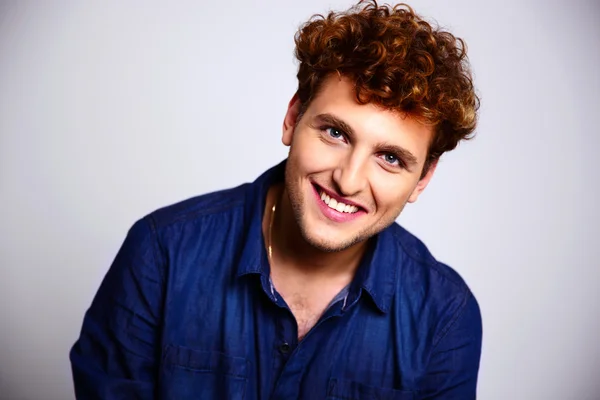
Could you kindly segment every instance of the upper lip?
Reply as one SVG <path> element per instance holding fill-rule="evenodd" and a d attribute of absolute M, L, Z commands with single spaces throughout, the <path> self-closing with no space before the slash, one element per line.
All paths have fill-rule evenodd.
<path fill-rule="evenodd" d="M 330 197 L 334 199 L 339 202 L 341 202 L 345 204 L 355 206 L 358 208 L 366 211 L 366 207 L 358 203 L 344 198 L 321 186 L 315 183 L 312 184 L 319 190 L 324 192 Z"/>

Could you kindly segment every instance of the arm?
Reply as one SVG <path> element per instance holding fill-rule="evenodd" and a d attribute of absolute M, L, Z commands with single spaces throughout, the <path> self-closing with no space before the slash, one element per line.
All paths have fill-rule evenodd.
<path fill-rule="evenodd" d="M 476 389 L 482 342 L 482 321 L 479 306 L 470 292 L 464 306 L 458 311 L 457 315 L 450 323 L 434 348 L 426 375 L 423 382 L 421 394 L 423 400 L 470 400 L 476 398 Z"/>
<path fill-rule="evenodd" d="M 70 354 L 76 399 L 150 399 L 154 397 L 160 356 L 159 339 L 163 291 L 163 277 L 156 235 L 151 220 L 147 217 L 133 225 L 99 289 L 90 307 L 85 314 L 80 336 L 72 348 Z"/>

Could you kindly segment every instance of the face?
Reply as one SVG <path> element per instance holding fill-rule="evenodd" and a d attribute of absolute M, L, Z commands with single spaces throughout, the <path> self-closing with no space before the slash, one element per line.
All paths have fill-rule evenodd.
<path fill-rule="evenodd" d="M 434 164 L 425 176 L 421 175 L 433 133 L 432 128 L 421 124 L 410 118 L 371 104 L 362 105 L 356 102 L 352 84 L 348 79 L 331 76 L 324 84 L 320 92 L 298 121 L 300 105 L 296 97 L 291 100 L 283 127 L 283 144 L 290 146 L 287 165 L 285 186 L 293 213 L 303 238 L 314 247 L 327 252 L 340 251 L 362 242 L 392 224 L 399 215 L 407 202 L 414 202 L 430 180 L 435 168 Z"/>

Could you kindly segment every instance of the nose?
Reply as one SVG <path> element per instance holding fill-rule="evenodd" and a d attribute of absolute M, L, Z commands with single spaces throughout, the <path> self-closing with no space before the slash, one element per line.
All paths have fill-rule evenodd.
<path fill-rule="evenodd" d="M 367 172 L 366 157 L 362 155 L 359 152 L 355 151 L 348 154 L 348 156 L 342 159 L 333 173 L 333 180 L 340 194 L 348 197 L 359 193 L 365 189 L 367 185 Z"/>

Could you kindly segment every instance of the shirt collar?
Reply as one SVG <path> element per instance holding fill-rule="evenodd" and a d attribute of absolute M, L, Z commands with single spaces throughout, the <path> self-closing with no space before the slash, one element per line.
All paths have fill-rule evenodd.
<path fill-rule="evenodd" d="M 348 301 L 351 305 L 360 295 L 360 289 L 364 289 L 369 295 L 378 309 L 384 313 L 390 312 L 389 311 L 397 285 L 399 267 L 402 260 L 402 255 L 399 250 L 396 239 L 391 228 L 388 227 L 372 238 L 368 249 L 362 259 L 351 287 L 351 294 L 354 293 L 356 298 L 349 298 Z"/>
<path fill-rule="evenodd" d="M 371 243 L 360 264 L 355 277 L 351 285 L 348 300 L 349 306 L 358 300 L 363 289 L 369 294 L 378 309 L 384 313 L 388 312 L 396 289 L 397 275 L 401 256 L 392 230 L 387 228 L 371 239 Z M 246 232 L 244 243 L 237 267 L 237 277 L 249 274 L 259 274 L 266 278 L 270 277 L 270 270 L 262 232 L 262 223 L 267 192 L 271 186 L 284 181 L 286 160 L 263 173 L 258 179 L 249 185 L 246 194 L 244 213 Z"/>
<path fill-rule="evenodd" d="M 268 191 L 271 186 L 284 180 L 286 160 L 266 171 L 252 183 L 248 187 L 245 194 L 244 216 L 245 238 L 237 269 L 237 276 L 256 273 L 260 274 L 266 277 L 270 276 L 270 270 L 262 232 L 262 224 L 266 199 Z"/>

